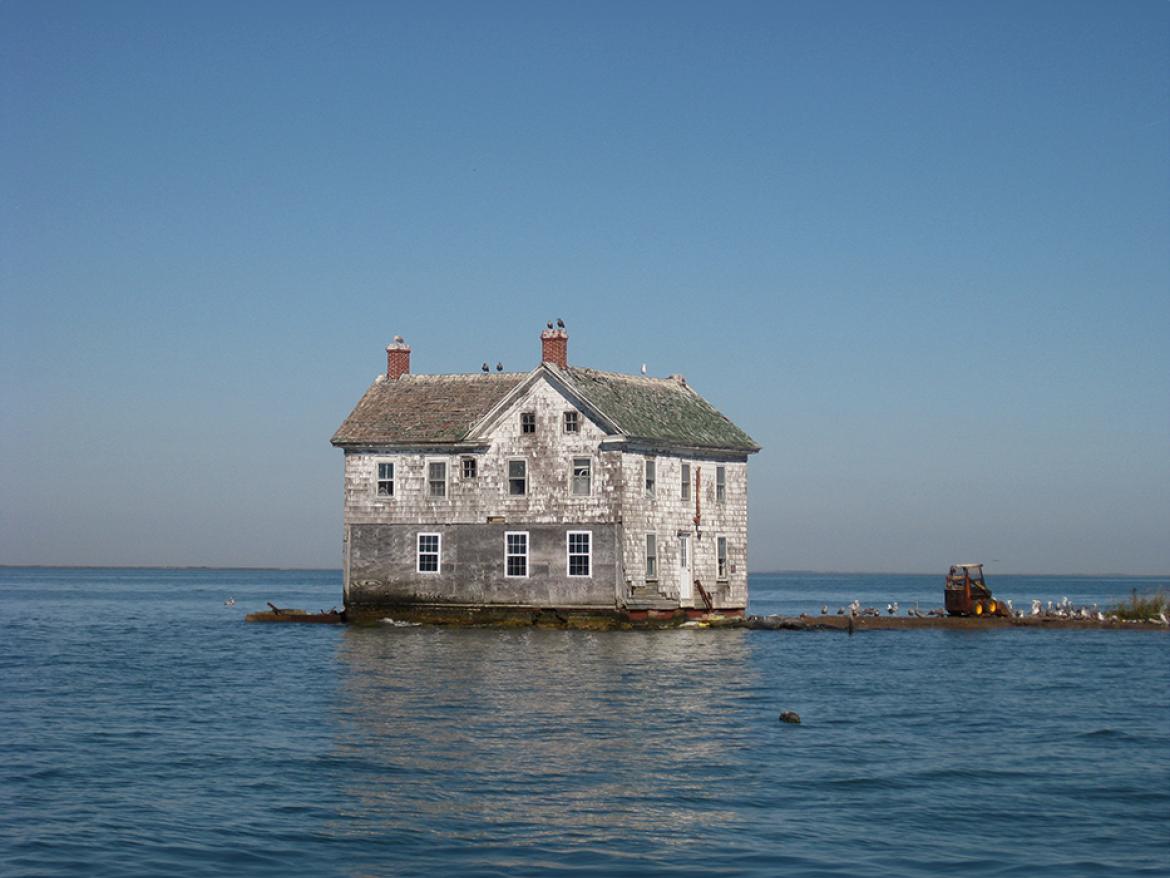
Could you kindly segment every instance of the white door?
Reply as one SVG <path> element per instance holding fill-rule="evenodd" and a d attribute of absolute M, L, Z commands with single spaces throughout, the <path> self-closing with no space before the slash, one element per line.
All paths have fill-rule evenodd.
<path fill-rule="evenodd" d="M 680 535 L 678 539 L 679 563 L 679 591 L 680 603 L 691 603 L 693 599 L 693 588 L 691 572 L 690 539 L 689 535 Z"/>

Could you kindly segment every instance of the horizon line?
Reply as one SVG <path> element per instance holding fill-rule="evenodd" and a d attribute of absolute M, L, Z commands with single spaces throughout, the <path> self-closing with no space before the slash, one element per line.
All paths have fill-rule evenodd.
<path fill-rule="evenodd" d="M 255 565 L 163 564 L 67 564 L 45 563 L 24 564 L 14 563 L 0 563 L 0 569 L 48 569 L 71 570 L 96 569 L 123 570 L 196 570 L 306 572 L 342 572 L 342 567 Z M 749 576 L 780 575 L 835 575 L 946 576 L 935 571 L 779 568 L 777 569 L 748 571 Z M 1053 577 L 1170 579 L 1170 573 L 1066 572 L 1046 573 L 1001 571 L 991 574 L 995 576 L 1023 576 L 1039 578 Z"/>

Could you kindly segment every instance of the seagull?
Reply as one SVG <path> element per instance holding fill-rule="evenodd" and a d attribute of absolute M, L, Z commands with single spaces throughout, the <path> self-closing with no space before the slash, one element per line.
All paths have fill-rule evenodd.
<path fill-rule="evenodd" d="M 647 366 L 644 362 L 641 366 L 641 373 L 643 376 L 647 375 Z"/>
<path fill-rule="evenodd" d="M 551 320 L 546 322 L 546 326 L 550 331 L 553 327 L 553 323 Z"/>
<path fill-rule="evenodd" d="M 895 601 L 887 605 L 887 613 L 894 616 L 897 612 L 899 607 L 897 602 Z"/>
<path fill-rule="evenodd" d="M 482 372 L 486 373 L 490 373 L 490 368 L 488 362 L 484 361 L 481 367 Z"/>
<path fill-rule="evenodd" d="M 503 371 L 503 367 L 502 362 L 497 362 L 496 366 L 496 370 L 497 372 L 501 372 Z"/>
<path fill-rule="evenodd" d="M 404 338 L 398 334 L 393 337 L 393 343 L 400 344 L 404 343 Z"/>
<path fill-rule="evenodd" d="M 844 615 L 846 610 L 846 607 L 842 607 L 837 610 L 837 615 Z"/>
<path fill-rule="evenodd" d="M 1164 625 L 1170 625 L 1170 621 L 1167 617 L 1165 611 L 1161 611 L 1158 615 L 1157 620 L 1160 624 Z"/>
<path fill-rule="evenodd" d="M 849 606 L 850 614 L 855 616 L 859 614 L 860 610 L 860 605 L 859 601 L 855 599 Z"/>
<path fill-rule="evenodd" d="M 1032 599 L 1032 605 L 1031 616 L 1039 616 L 1041 611 L 1041 602 L 1036 599 Z"/>
<path fill-rule="evenodd" d="M 828 612 L 828 606 L 823 604 L 820 611 L 822 615 L 826 615 Z"/>
<path fill-rule="evenodd" d="M 558 318 L 556 322 L 558 328 L 563 329 L 565 328 L 565 324 L 563 320 L 559 318 Z"/>
<path fill-rule="evenodd" d="M 230 597 L 224 601 L 224 605 L 228 607 L 234 607 L 236 603 L 234 597 Z"/>

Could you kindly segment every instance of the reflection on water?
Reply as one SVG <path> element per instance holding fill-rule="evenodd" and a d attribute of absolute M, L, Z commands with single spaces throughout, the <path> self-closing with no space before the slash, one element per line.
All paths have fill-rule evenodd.
<path fill-rule="evenodd" d="M 572 632 L 539 630 L 476 631 L 417 629 L 348 630 L 338 650 L 342 672 L 337 709 L 341 719 L 337 755 L 374 762 L 375 778 L 345 791 L 358 812 L 391 825 L 427 827 L 460 825 L 467 838 L 519 832 L 531 844 L 589 838 L 592 843 L 633 832 L 654 836 L 656 845 L 682 843 L 744 818 L 712 795 L 733 782 L 744 761 L 733 753 L 747 745 L 731 704 L 756 687 L 752 647 L 743 632 Z"/>

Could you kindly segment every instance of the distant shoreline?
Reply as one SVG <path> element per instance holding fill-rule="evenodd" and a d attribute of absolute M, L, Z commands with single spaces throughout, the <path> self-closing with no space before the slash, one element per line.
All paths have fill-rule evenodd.
<path fill-rule="evenodd" d="M 313 567 L 186 565 L 146 564 L 13 564 L 0 564 L 0 569 L 83 570 L 149 570 L 196 571 L 285 572 L 320 572 L 341 573 L 341 567 Z M 854 570 L 768 570 L 748 571 L 753 576 L 943 576 L 945 572 L 931 571 L 926 572 Z M 1136 580 L 1159 579 L 1170 580 L 1170 573 L 1036 573 L 992 572 L 989 577 L 1020 577 L 1054 579 L 1132 579 Z"/>

